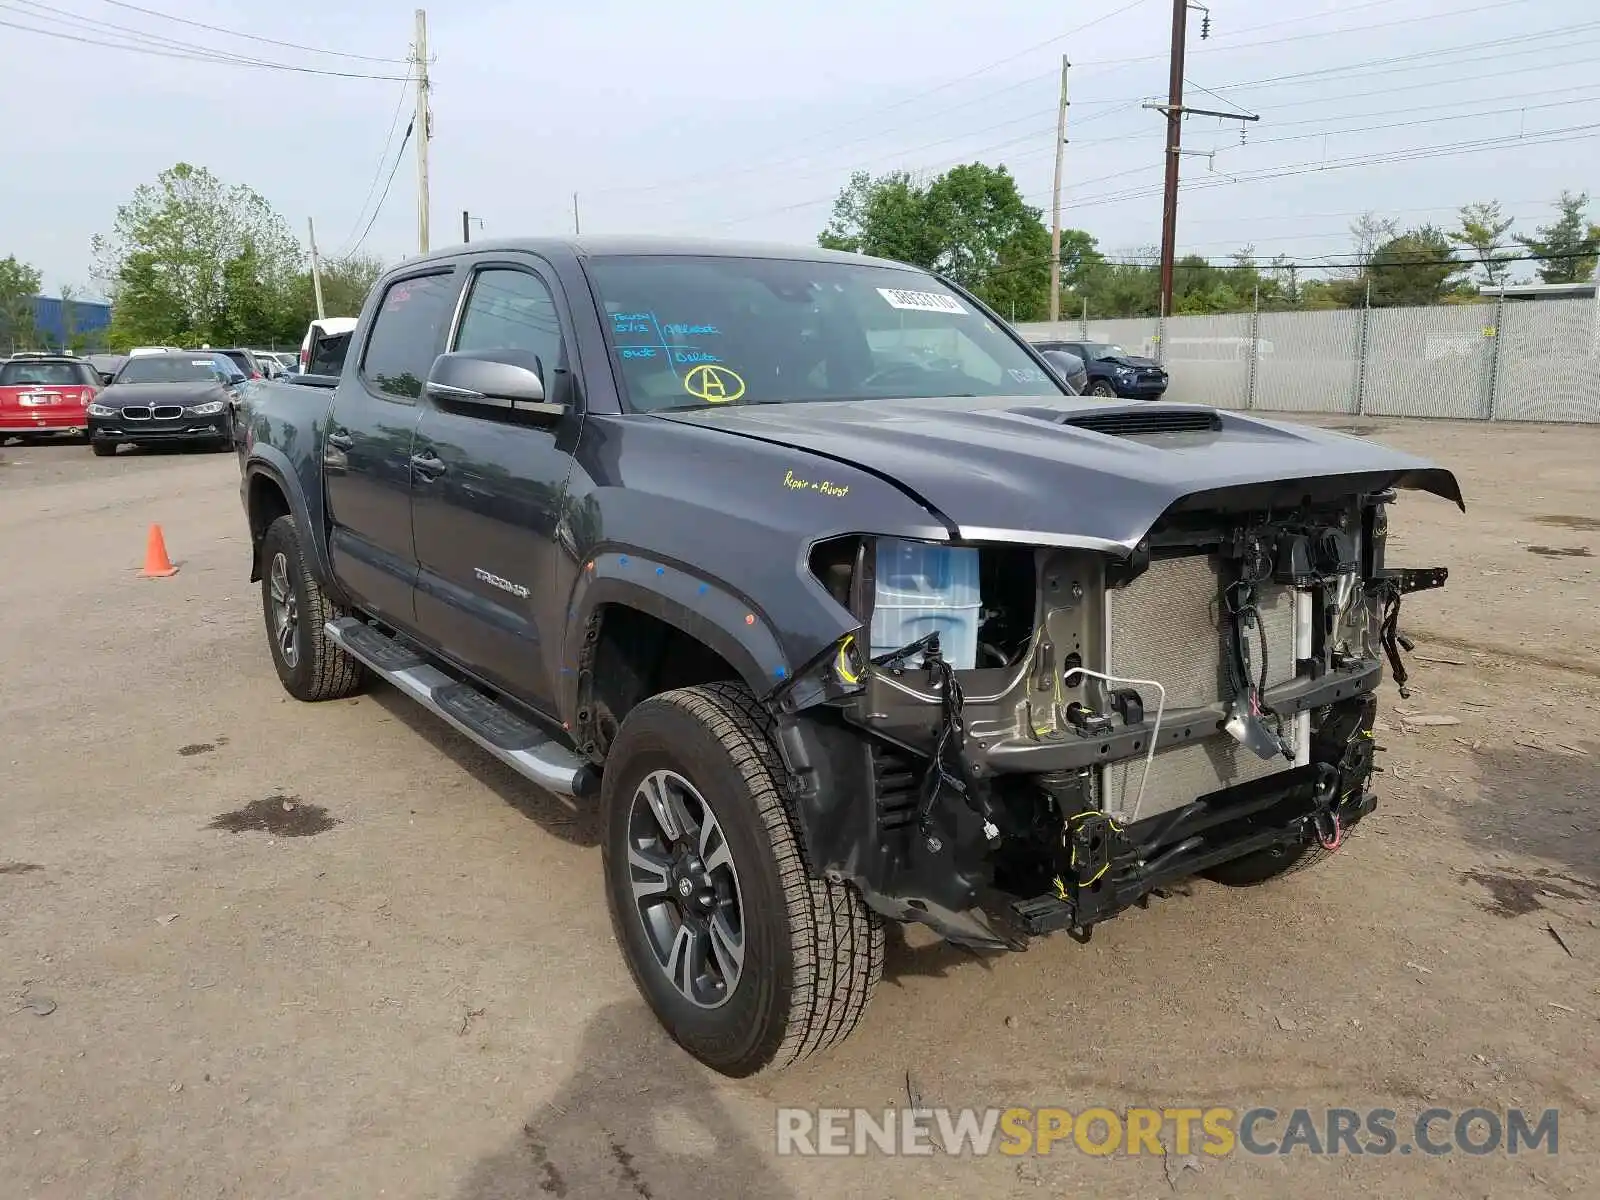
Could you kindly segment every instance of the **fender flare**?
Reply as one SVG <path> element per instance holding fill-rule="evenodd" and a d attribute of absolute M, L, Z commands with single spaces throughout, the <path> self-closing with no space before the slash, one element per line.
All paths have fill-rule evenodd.
<path fill-rule="evenodd" d="M 278 448 L 257 443 L 244 467 L 243 486 L 247 518 L 251 515 L 249 509 L 249 492 L 255 477 L 263 477 L 273 482 L 284 495 L 296 524 L 302 532 L 302 545 L 307 549 L 320 584 L 337 599 L 343 601 L 344 595 L 333 575 L 326 541 L 321 527 L 313 522 L 302 489 L 286 455 Z M 260 539 L 252 531 L 252 582 L 259 581 L 261 566 L 259 560 Z"/>
<path fill-rule="evenodd" d="M 643 611 L 708 646 L 728 662 L 760 700 L 791 678 L 793 669 L 768 618 L 755 603 L 722 582 L 696 574 L 675 561 L 614 549 L 596 554 L 581 567 L 567 611 L 560 676 L 560 710 L 571 719 L 576 713 L 581 659 L 595 612 L 604 604 L 621 604 Z"/>

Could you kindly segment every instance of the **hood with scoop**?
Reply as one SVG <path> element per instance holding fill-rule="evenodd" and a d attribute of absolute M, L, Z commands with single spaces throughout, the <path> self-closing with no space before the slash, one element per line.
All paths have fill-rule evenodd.
<path fill-rule="evenodd" d="M 1119 554 L 1130 553 L 1164 513 L 1185 508 L 1287 508 L 1305 501 L 1397 487 L 1425 490 L 1464 507 L 1458 483 L 1450 472 L 1422 459 L 1350 436 L 1197 406 L 1113 404 L 1050 396 L 1036 400 L 970 398 L 849 401 L 726 406 L 658 414 L 659 418 L 780 445 L 860 469 L 892 483 L 942 522 L 953 539 L 1091 548 Z M 862 513 L 862 530 L 871 530 L 871 513 Z"/>

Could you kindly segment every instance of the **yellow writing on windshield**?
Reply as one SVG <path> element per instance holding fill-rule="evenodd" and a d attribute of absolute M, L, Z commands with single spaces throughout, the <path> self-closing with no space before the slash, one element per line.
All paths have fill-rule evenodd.
<path fill-rule="evenodd" d="M 687 393 L 707 403 L 718 404 L 736 401 L 744 395 L 746 388 L 745 381 L 734 371 L 724 366 L 703 362 L 686 373 L 683 378 L 683 387 Z"/>

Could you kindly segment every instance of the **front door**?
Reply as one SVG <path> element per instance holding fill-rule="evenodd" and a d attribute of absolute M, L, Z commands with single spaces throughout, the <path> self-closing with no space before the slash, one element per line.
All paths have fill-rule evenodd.
<path fill-rule="evenodd" d="M 456 293 L 455 274 L 448 270 L 393 281 L 380 299 L 364 345 L 349 347 L 352 357 L 336 391 L 327 429 L 323 433 L 323 464 L 330 525 L 329 548 L 334 575 L 366 610 L 398 627 L 410 629 L 416 625 L 412 594 L 417 568 L 412 532 L 410 459 L 422 387 L 442 341 Z"/>
<path fill-rule="evenodd" d="M 485 260 L 473 270 L 451 350 L 520 350 L 537 357 L 547 399 L 568 406 L 568 416 L 555 426 L 535 426 L 519 415 L 450 404 L 426 395 L 413 440 L 412 513 L 419 572 L 415 594 L 417 622 L 423 636 L 466 668 L 538 711 L 553 713 L 566 601 L 556 590 L 556 527 L 571 467 L 580 414 L 567 352 L 565 307 L 553 275 L 532 258 L 515 262 Z"/>

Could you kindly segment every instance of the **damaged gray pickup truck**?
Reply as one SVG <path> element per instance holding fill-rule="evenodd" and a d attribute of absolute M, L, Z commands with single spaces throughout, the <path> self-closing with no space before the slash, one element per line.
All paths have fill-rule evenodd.
<path fill-rule="evenodd" d="M 627 239 L 472 244 L 404 263 L 378 280 L 337 375 L 264 383 L 242 421 L 242 486 L 272 657 L 286 690 L 304 701 L 346 696 L 371 676 L 387 681 L 543 787 L 600 807 L 605 887 L 619 946 L 644 996 L 673 1037 L 711 1067 L 735 1076 L 783 1066 L 843 1039 L 858 1022 L 882 971 L 885 920 L 917 921 L 966 946 L 1014 948 L 1054 930 L 1078 936 L 1186 875 L 1253 885 L 1318 861 L 1372 810 L 1375 696 L 1386 662 L 1403 687 L 1401 597 L 1444 582 L 1444 569 L 1394 569 L 1384 559 L 1391 511 L 1406 488 L 1462 503 L 1453 475 L 1419 459 L 1345 436 L 1192 406 L 1077 398 L 1008 326 L 961 288 L 912 267 L 825 251 Z"/>

